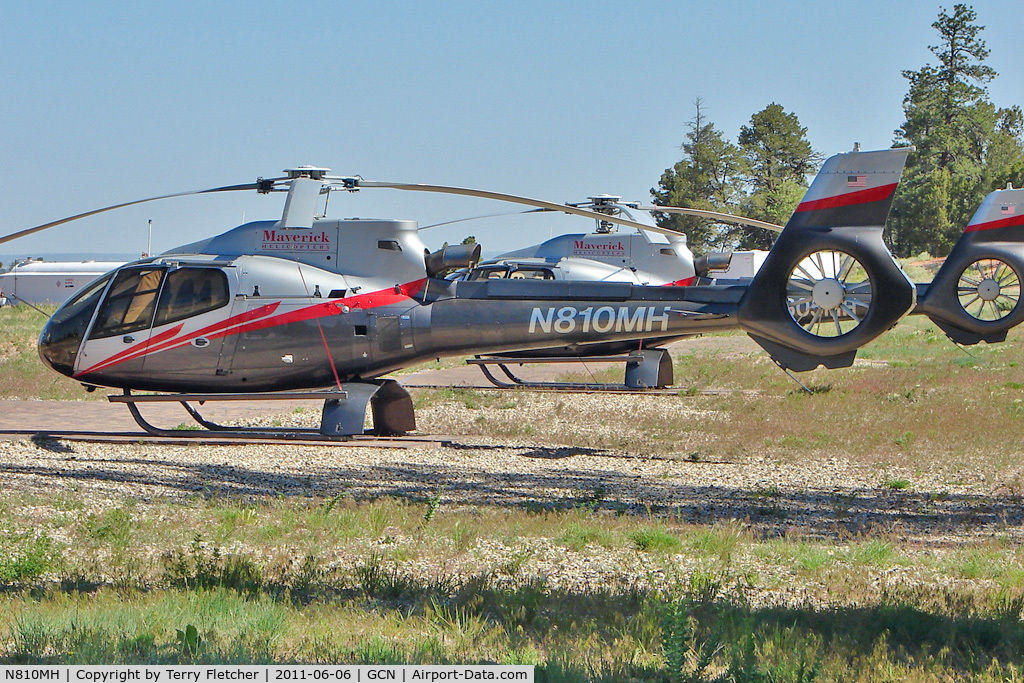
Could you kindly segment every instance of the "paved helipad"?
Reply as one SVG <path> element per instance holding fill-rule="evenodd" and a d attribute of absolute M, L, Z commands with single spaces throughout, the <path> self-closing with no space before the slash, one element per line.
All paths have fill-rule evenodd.
<path fill-rule="evenodd" d="M 77 401 L 0 400 L 0 438 L 36 433 L 81 432 L 132 433 L 144 434 L 131 416 L 126 406 L 101 400 Z M 242 420 L 263 415 L 289 412 L 298 407 L 319 411 L 321 402 L 308 401 L 259 401 L 206 403 L 202 409 L 203 415 L 215 422 Z M 163 404 L 146 404 L 140 408 L 145 418 L 161 428 L 171 429 L 178 425 L 195 423 L 178 403 Z"/>

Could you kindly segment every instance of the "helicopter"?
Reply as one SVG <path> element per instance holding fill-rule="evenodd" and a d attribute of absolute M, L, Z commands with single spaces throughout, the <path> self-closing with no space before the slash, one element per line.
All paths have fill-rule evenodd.
<path fill-rule="evenodd" d="M 141 426 L 134 402 L 146 399 L 176 401 L 272 397 L 327 387 L 319 433 L 332 439 L 361 435 L 367 410 L 371 410 L 374 434 L 402 434 L 416 429 L 411 395 L 388 372 L 439 357 L 642 340 L 647 343 L 718 330 L 742 329 L 787 372 L 851 366 L 858 349 L 911 313 L 926 314 L 957 343 L 999 342 L 1024 318 L 1019 278 L 1024 266 L 1024 189 L 989 193 L 931 284 L 912 284 L 882 241 L 883 227 L 910 148 L 836 154 L 825 162 L 755 276 L 746 283 L 655 286 L 627 282 L 496 278 L 448 280 L 441 275 L 479 263 L 479 244 L 427 249 L 413 220 L 329 219 L 317 214 L 318 198 L 331 192 L 382 188 L 480 197 L 581 216 L 644 231 L 674 233 L 615 213 L 483 190 L 334 176 L 319 166 L 289 169 L 279 178 L 126 202 L 47 223 L 0 238 L 0 243 L 124 206 L 185 195 L 247 190 L 288 193 L 280 220 L 247 222 L 227 232 L 122 266 L 97 279 L 61 306 L 45 325 L 38 341 L 39 356 L 49 367 L 90 387 L 117 387 Z M 645 349 L 637 354 L 640 382 L 651 382 L 668 355 L 663 349 Z M 133 391 L 163 392 L 161 397 L 133 395 Z"/>
<path fill-rule="evenodd" d="M 493 259 L 479 263 L 470 269 L 461 269 L 446 276 L 447 279 L 492 279 L 497 278 L 575 280 L 621 282 L 648 286 L 687 286 L 712 275 L 735 279 L 739 273 L 729 273 L 733 256 L 732 252 L 714 252 L 695 257 L 687 245 L 687 235 L 679 232 L 665 233 L 651 220 L 650 211 L 678 212 L 712 218 L 718 221 L 781 232 L 783 226 L 730 214 L 677 207 L 663 207 L 622 201 L 622 197 L 602 194 L 569 205 L 602 214 L 591 233 L 582 234 L 562 234 L 535 245 L 502 254 Z M 648 226 L 628 234 L 619 231 L 616 224 L 605 219 L 609 216 L 621 216 Z M 524 213 L 534 213 L 541 210 L 535 209 Z"/>

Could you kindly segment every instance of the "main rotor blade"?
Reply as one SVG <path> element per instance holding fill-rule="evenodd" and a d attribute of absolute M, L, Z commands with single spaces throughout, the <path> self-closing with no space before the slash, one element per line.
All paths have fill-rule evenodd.
<path fill-rule="evenodd" d="M 549 209 L 528 209 L 530 210 L 509 212 L 493 213 L 456 219 L 424 226 L 420 226 L 419 229 L 422 230 L 449 225 L 458 223 L 471 221 L 489 218 L 511 216 L 516 215 L 523 215 L 533 213 L 545 212 Z"/>
<path fill-rule="evenodd" d="M 0 237 L 0 245 L 53 227 L 105 212 L 153 201 L 184 196 L 211 193 L 247 190 L 253 190 L 258 188 L 257 183 L 249 183 L 201 190 L 176 193 L 127 202 L 109 206 L 72 216 Z"/>
<path fill-rule="evenodd" d="M 640 210 L 675 214 L 690 215 L 708 218 L 720 221 L 766 229 L 775 232 L 782 232 L 785 227 L 775 224 L 719 212 L 689 208 L 651 205 L 639 205 L 635 208 Z"/>
<path fill-rule="evenodd" d="M 358 179 L 357 186 L 363 188 L 384 188 L 426 192 L 443 193 L 477 197 L 526 205 L 557 212 L 571 214 L 671 236 L 680 237 L 683 233 L 622 218 L 562 204 L 520 196 L 475 189 L 436 185 L 401 183 L 385 181 L 373 181 Z"/>

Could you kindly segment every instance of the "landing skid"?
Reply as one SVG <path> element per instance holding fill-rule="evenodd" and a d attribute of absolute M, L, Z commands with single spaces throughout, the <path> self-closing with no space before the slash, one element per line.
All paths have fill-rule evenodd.
<path fill-rule="evenodd" d="M 531 357 L 525 358 L 510 356 L 478 356 L 465 362 L 479 367 L 488 381 L 500 388 L 521 388 L 601 391 L 634 391 L 648 389 L 662 389 L 671 385 L 674 380 L 671 359 L 666 349 L 650 349 L 625 355 L 580 357 Z M 626 362 L 624 384 L 604 383 L 542 382 L 522 380 L 507 367 L 512 364 L 537 363 L 563 363 L 584 361 L 595 362 Z M 492 364 L 497 366 L 510 382 L 497 378 L 489 368 Z"/>
<path fill-rule="evenodd" d="M 152 424 L 142 416 L 138 403 L 178 402 L 196 423 L 223 438 L 251 439 L 255 437 L 285 440 L 320 441 L 344 441 L 365 433 L 377 436 L 399 436 L 416 429 L 411 396 L 394 380 L 382 380 L 371 383 L 343 383 L 340 391 L 213 394 L 156 394 L 136 395 L 126 388 L 123 394 L 109 396 L 108 401 L 126 404 L 136 423 L 150 435 L 165 437 L 205 437 L 207 432 L 199 431 L 161 428 Z M 320 429 L 230 426 L 219 424 L 204 417 L 193 404 L 202 405 L 208 401 L 283 400 L 305 400 L 324 399 Z M 373 429 L 367 432 L 363 429 L 367 406 L 372 410 Z"/>

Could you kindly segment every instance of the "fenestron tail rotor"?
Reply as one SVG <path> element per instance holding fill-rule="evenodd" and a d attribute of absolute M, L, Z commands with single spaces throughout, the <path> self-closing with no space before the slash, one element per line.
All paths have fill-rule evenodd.
<path fill-rule="evenodd" d="M 997 258 L 983 258 L 972 263 L 961 272 L 957 287 L 958 300 L 963 310 L 975 320 L 985 322 L 995 322 L 1007 317 L 1013 312 L 1019 302 L 1021 294 L 1021 283 L 1019 275 L 1009 263 Z"/>
<path fill-rule="evenodd" d="M 821 365 L 831 368 L 851 365 L 859 348 L 893 326 L 915 306 L 916 289 L 888 250 L 882 238 L 883 227 L 909 151 L 908 148 L 839 154 L 827 159 L 742 298 L 739 315 L 741 325 L 782 367 L 798 371 L 809 370 Z"/>
<path fill-rule="evenodd" d="M 994 191 L 985 197 L 927 289 L 917 310 L 927 315 L 955 342 L 969 345 L 984 341 L 990 343 L 1003 341 L 1010 329 L 1024 321 L 1024 308 L 1021 304 L 1021 279 L 1024 275 L 1024 189 L 1009 188 Z"/>
<path fill-rule="evenodd" d="M 872 284 L 864 267 L 855 257 L 841 250 L 822 250 L 813 252 L 801 260 L 792 270 L 787 281 L 787 306 L 792 319 L 811 335 L 824 338 L 838 337 L 851 332 L 859 326 L 870 309 L 873 297 Z"/>

